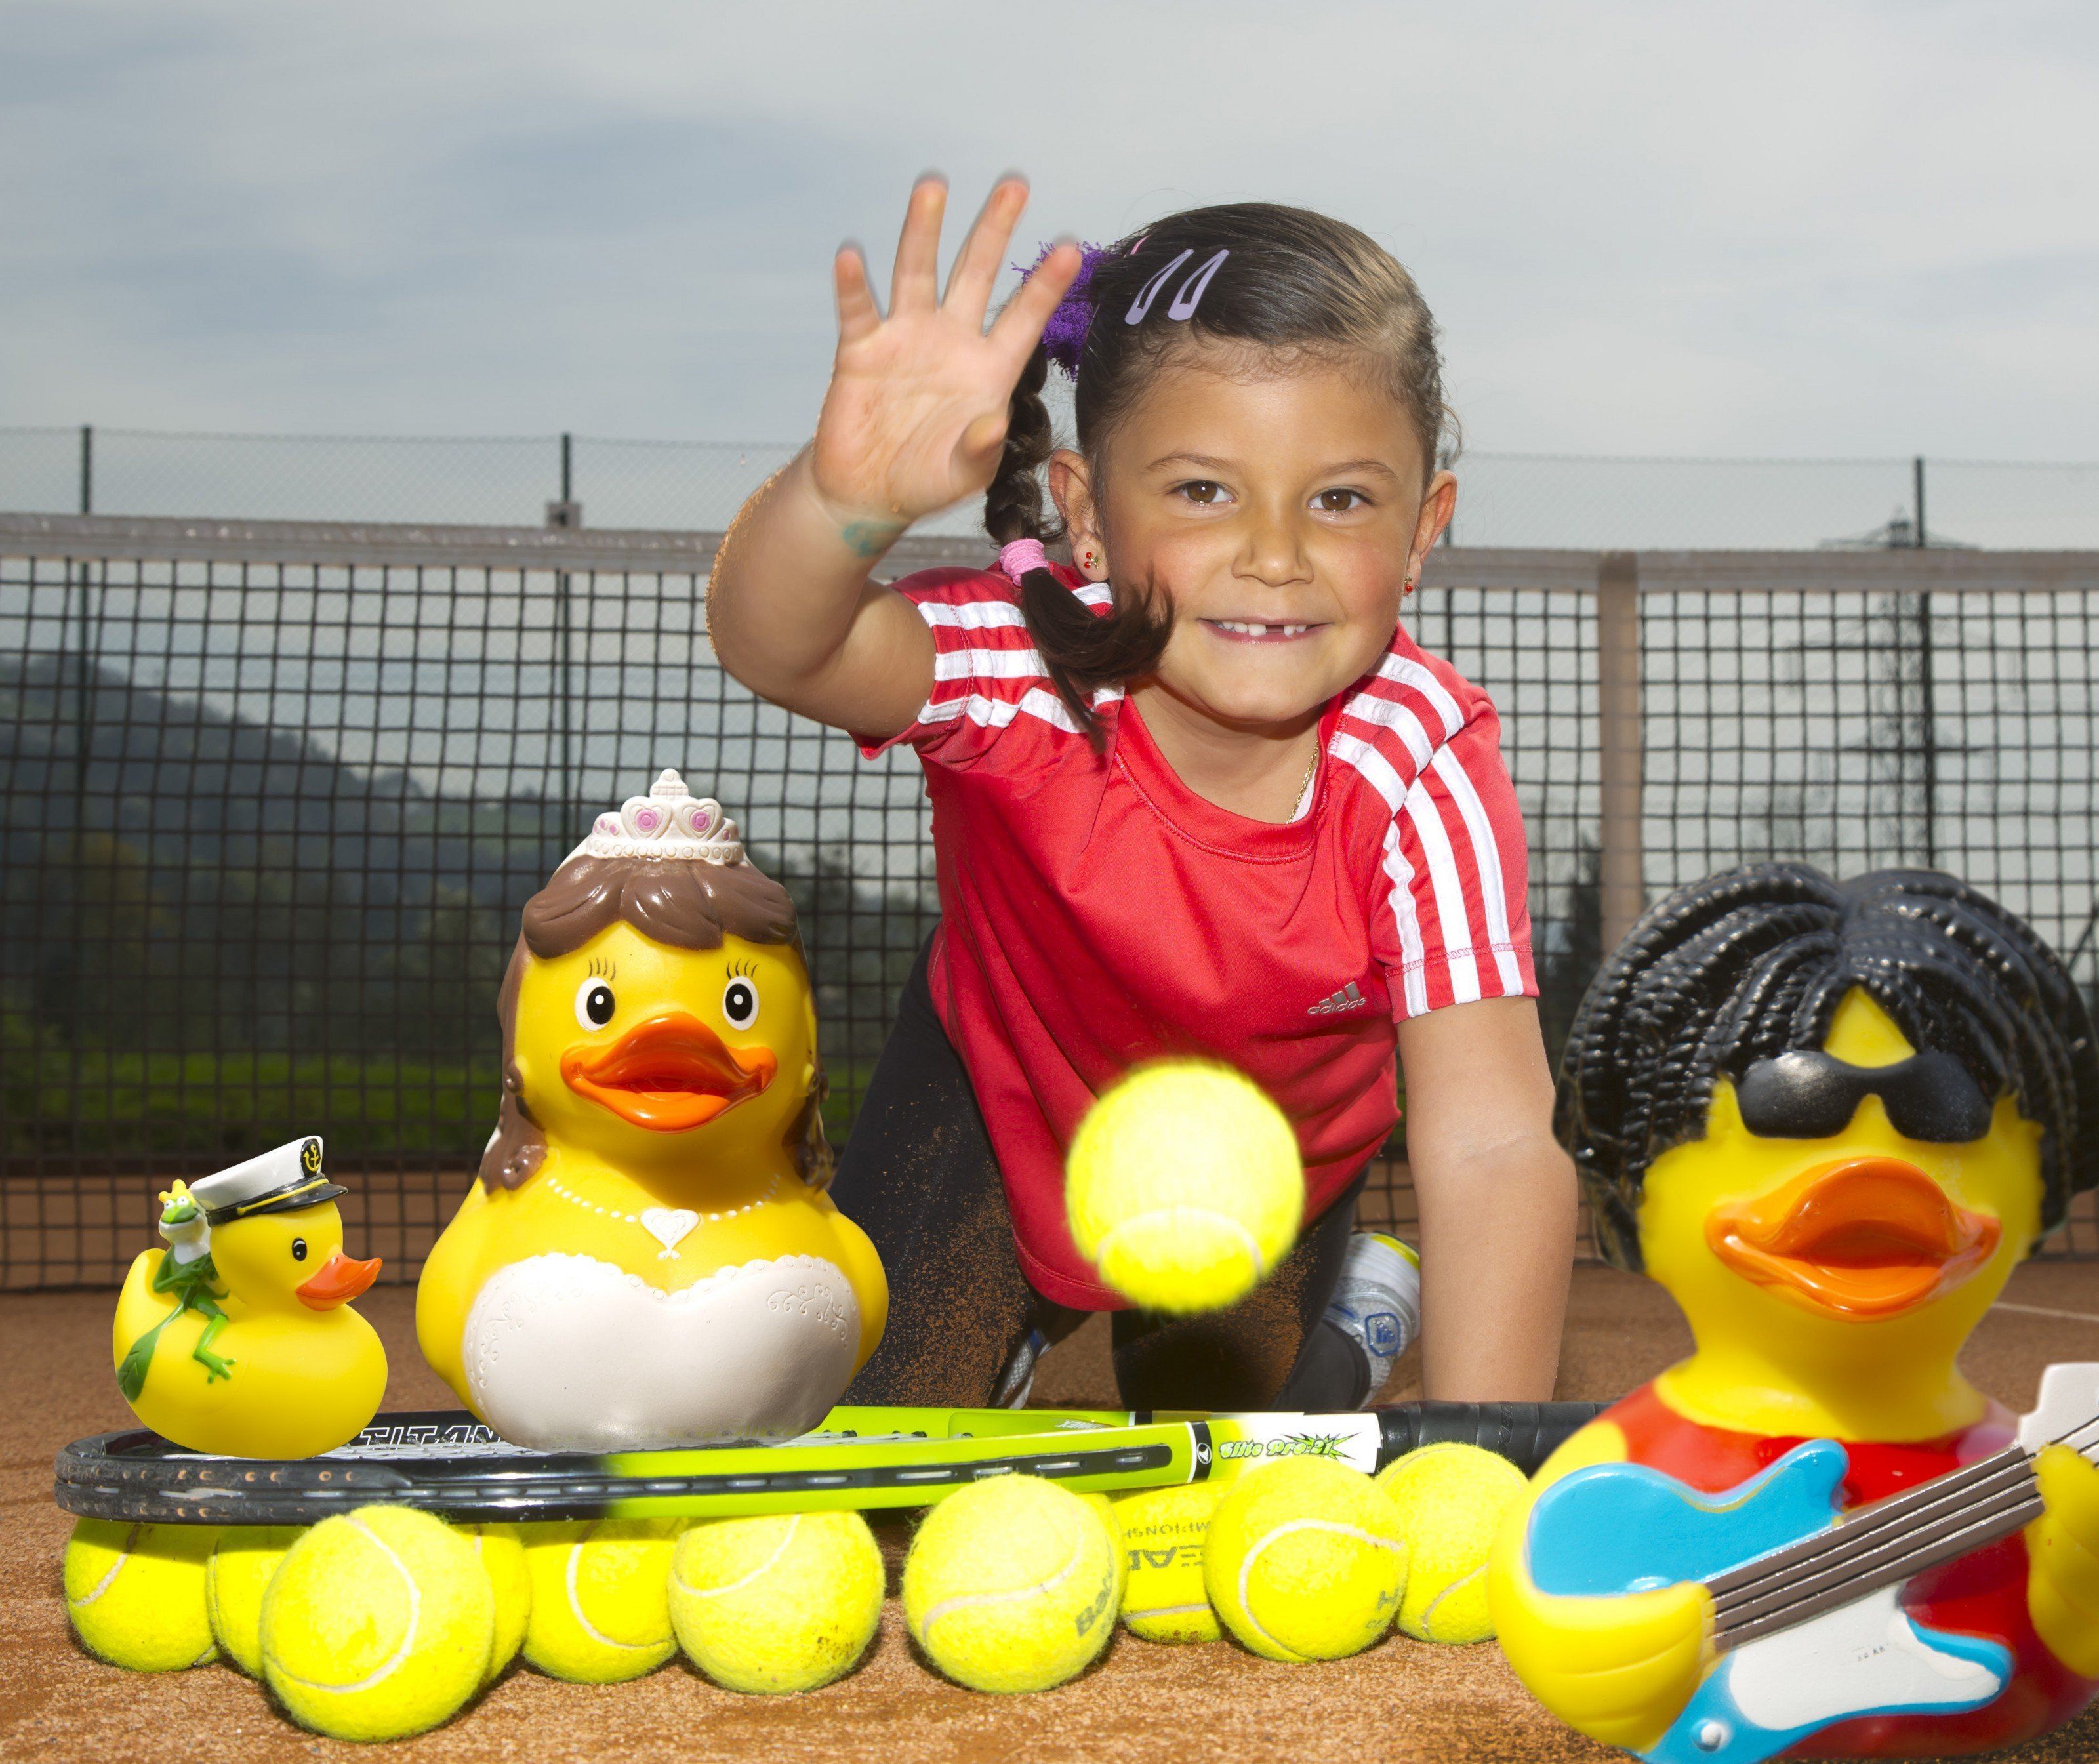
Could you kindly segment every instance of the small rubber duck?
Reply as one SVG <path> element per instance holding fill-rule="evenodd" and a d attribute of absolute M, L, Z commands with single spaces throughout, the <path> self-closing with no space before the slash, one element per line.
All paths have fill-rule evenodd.
<path fill-rule="evenodd" d="M 1762 1537 L 1723 1559 L 1742 1565 L 1809 1537 L 1842 1537 L 1837 1515 L 1950 1476 L 2018 1442 L 2018 1421 L 1960 1375 L 1956 1356 L 2018 1265 L 2099 1176 L 2099 1058 L 2084 998 L 2062 962 L 2020 920 L 1947 875 L 1888 870 L 1840 884 L 1805 864 L 1745 866 L 1676 893 L 1651 910 L 1599 973 L 1577 1017 L 1562 1064 L 1556 1124 L 1580 1171 L 1605 1259 L 1662 1283 L 1692 1325 L 1695 1353 L 1606 1411 L 1550 1458 L 1498 1537 L 1488 1587 L 1503 1652 L 1541 1701 L 1584 1733 L 1657 1760 L 1712 1757 L 1732 1764 L 1776 1754 L 1955 1756 L 2018 1744 L 2071 1718 L 2099 1691 L 2099 1467 L 2065 1445 L 2045 1445 L 2032 1461 L 2043 1511 L 2031 1524 L 1875 1590 L 1855 1580 L 1827 1614 L 1803 1605 L 1745 1631 L 1741 1597 L 1683 1568 L 1793 1500 L 1812 1524 Z M 1771 1610 L 1806 1596 L 1805 1569 L 1742 1567 Z"/>
<path fill-rule="evenodd" d="M 543 1450 L 608 1451 L 792 1436 L 816 1426 L 878 1343 L 887 1317 L 887 1286 L 873 1244 L 830 1201 L 814 1007 L 790 897 L 747 860 L 733 821 L 666 769 L 649 793 L 605 814 L 530 903 L 497 1003 L 504 1049 L 502 1108 L 474 1185 L 425 1264 L 416 1301 L 418 1338 L 430 1364 L 477 1415 L 512 1441 Z"/>
<path fill-rule="evenodd" d="M 348 1191 L 323 1173 L 322 1139 L 308 1136 L 188 1186 L 178 1181 L 164 1194 L 158 1229 L 169 1247 L 142 1252 L 131 1265 L 117 1304 L 112 1340 L 121 1392 L 147 1427 L 191 1451 L 244 1457 L 296 1459 L 332 1449 L 353 1440 L 376 1412 L 386 1384 L 386 1357 L 376 1333 L 346 1302 L 367 1291 L 382 1264 L 346 1256 L 337 1198 Z"/>

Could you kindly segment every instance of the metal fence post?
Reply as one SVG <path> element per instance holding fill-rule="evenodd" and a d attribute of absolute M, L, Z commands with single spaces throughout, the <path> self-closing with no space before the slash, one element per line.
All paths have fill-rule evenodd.
<path fill-rule="evenodd" d="M 93 425 L 82 425 L 80 432 L 79 477 L 79 512 L 84 516 L 92 514 L 93 457 Z"/>
<path fill-rule="evenodd" d="M 1602 553 L 1598 568 L 1597 613 L 1600 807 L 1600 913 L 1603 947 L 1608 952 L 1629 932 L 1646 906 L 1643 860 L 1643 761 L 1638 574 L 1636 555 L 1627 551 Z"/>

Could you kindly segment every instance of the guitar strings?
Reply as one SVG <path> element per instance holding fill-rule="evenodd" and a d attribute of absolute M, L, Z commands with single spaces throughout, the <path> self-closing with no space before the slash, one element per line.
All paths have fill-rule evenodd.
<path fill-rule="evenodd" d="M 1861 1510 L 1824 1533 L 1760 1557 L 1707 1581 L 1716 1605 L 1715 1646 L 1724 1647 L 1834 1607 L 2015 1531 L 2041 1511 L 2028 1454 L 2018 1445 Z M 2068 1445 L 2087 1454 L 2099 1441 L 2099 1416 L 2067 1429 L 2048 1443 Z"/>
<path fill-rule="evenodd" d="M 1972 1464 L 1843 1515 L 1834 1527 L 1740 1564 L 1706 1581 L 1716 1595 L 1735 1590 L 1772 1571 L 1791 1568 L 1820 1554 L 1855 1548 L 1864 1536 L 1887 1529 L 2005 1473 L 2022 1469 L 2031 1460 L 2023 1449 L 2014 1445 Z M 2099 1415 L 2071 1427 L 2047 1444 L 2072 1444 L 2077 1435 L 2099 1428 Z M 2073 1446 L 2083 1453 L 2099 1441 L 2099 1432 L 2092 1441 Z"/>

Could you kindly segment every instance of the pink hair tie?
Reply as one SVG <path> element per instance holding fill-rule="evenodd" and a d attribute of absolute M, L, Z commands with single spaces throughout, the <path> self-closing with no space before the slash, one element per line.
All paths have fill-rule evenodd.
<path fill-rule="evenodd" d="M 1042 543 L 1037 539 L 1024 538 L 1010 543 L 1002 547 L 998 555 L 998 569 L 1018 586 L 1028 571 L 1050 568 L 1050 560 Z"/>

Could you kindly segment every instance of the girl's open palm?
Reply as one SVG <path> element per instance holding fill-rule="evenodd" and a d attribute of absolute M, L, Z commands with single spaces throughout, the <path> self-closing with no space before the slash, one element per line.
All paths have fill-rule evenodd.
<path fill-rule="evenodd" d="M 937 257 L 946 187 L 931 178 L 914 187 L 899 243 L 887 316 L 877 307 L 859 252 L 844 247 L 834 264 L 840 335 L 833 375 L 818 425 L 812 460 L 817 490 L 844 514 L 892 530 L 985 489 L 994 474 L 1007 428 L 1009 399 L 1043 328 L 1081 266 L 1077 246 L 1061 243 L 1015 295 L 988 332 L 983 323 L 997 275 L 1027 191 L 1019 178 L 1005 178 L 994 188 L 952 269 L 944 301 L 937 292 Z"/>

